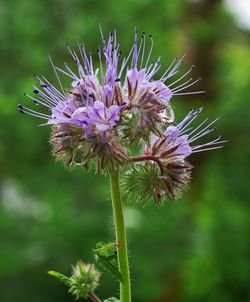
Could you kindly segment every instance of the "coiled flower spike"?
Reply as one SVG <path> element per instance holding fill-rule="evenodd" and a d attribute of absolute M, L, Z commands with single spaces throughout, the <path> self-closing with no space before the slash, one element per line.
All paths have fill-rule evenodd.
<path fill-rule="evenodd" d="M 63 70 L 56 66 L 50 61 L 59 84 L 59 88 L 54 87 L 44 76 L 36 76 L 40 87 L 34 86 L 34 93 L 36 97 L 24 94 L 37 105 L 47 108 L 48 112 L 44 113 L 19 105 L 19 111 L 46 120 L 45 125 L 52 125 L 51 142 L 55 156 L 68 166 L 81 165 L 88 169 L 94 163 L 98 172 L 117 165 L 126 165 L 137 162 L 132 171 L 127 173 L 126 179 L 137 173 L 134 169 L 141 169 L 141 164 L 154 165 L 153 169 L 144 169 L 147 187 L 137 199 L 144 199 L 146 192 L 150 192 L 154 195 L 156 202 L 160 203 L 165 194 L 174 201 L 186 187 L 190 179 L 191 165 L 186 162 L 186 158 L 193 153 L 220 148 L 222 144 L 220 137 L 205 144 L 192 145 L 196 140 L 213 131 L 211 127 L 216 120 L 203 128 L 207 119 L 196 128 L 191 131 L 188 127 L 202 110 L 191 111 L 181 123 L 174 125 L 174 115 L 171 105 L 171 100 L 175 95 L 198 94 L 204 91 L 186 91 L 201 79 L 194 80 L 188 76 L 194 68 L 193 66 L 177 78 L 184 56 L 180 60 L 176 57 L 159 79 L 155 80 L 156 73 L 161 69 L 160 57 L 155 61 L 151 62 L 153 47 L 153 38 L 142 33 L 139 42 L 137 30 L 135 31 L 133 44 L 128 54 L 121 60 L 120 42 L 117 42 L 116 32 L 111 32 L 106 42 L 101 30 L 102 46 L 98 49 L 96 58 L 99 62 L 99 66 L 94 69 L 94 62 L 92 53 L 88 53 L 84 44 L 78 44 L 79 54 L 74 51 L 66 44 L 67 48 L 77 67 L 77 75 L 65 62 Z M 136 145 L 145 144 L 144 154 L 130 157 L 130 145 Z M 59 73 L 71 79 L 71 88 L 65 90 L 60 80 Z M 149 178 L 156 184 L 148 183 Z M 148 175 L 150 170 L 153 175 Z M 174 81 L 170 81 L 175 76 Z"/>
<path fill-rule="evenodd" d="M 137 30 L 135 32 L 133 45 L 128 55 L 120 62 L 120 44 L 117 40 L 115 31 L 111 33 L 106 42 L 101 30 L 102 46 L 98 48 L 97 56 L 99 63 L 99 67 L 94 69 L 93 57 L 92 52 L 88 54 L 84 44 L 78 44 L 79 55 L 66 44 L 67 48 L 77 67 L 78 74 L 74 73 L 65 62 L 64 69 L 55 66 L 50 58 L 51 64 L 59 84 L 59 89 L 43 76 L 36 76 L 40 87 L 34 86 L 34 95 L 24 94 L 36 104 L 46 108 L 47 112 L 38 111 L 19 104 L 19 112 L 47 120 L 46 125 L 52 125 L 51 141 L 55 155 L 60 159 L 66 159 L 67 166 L 72 166 L 76 163 L 85 165 L 93 157 L 98 156 L 98 171 L 103 169 L 108 163 L 112 165 L 116 162 L 126 162 L 127 151 L 124 145 L 135 142 L 148 141 L 151 133 L 161 135 L 161 123 L 172 123 L 174 119 L 173 111 L 170 104 L 170 99 L 175 95 L 181 95 L 182 91 L 195 84 L 198 80 L 183 80 L 192 72 L 193 67 L 176 80 L 168 85 L 165 83 L 178 73 L 180 67 L 183 62 L 183 58 L 174 60 L 158 81 L 152 79 L 160 68 L 160 58 L 150 64 L 153 47 L 153 37 L 149 36 L 150 44 L 147 55 L 146 34 L 142 34 L 139 45 Z M 71 88 L 65 91 L 59 77 L 60 73 L 71 79 Z M 201 91 L 186 92 L 183 94 L 202 93 Z M 74 141 L 73 147 L 67 147 L 69 142 Z"/>
<path fill-rule="evenodd" d="M 176 200 L 187 187 L 190 179 L 192 166 L 185 159 L 195 153 L 222 148 L 226 140 L 221 140 L 222 135 L 206 143 L 193 145 L 195 141 L 207 135 L 215 130 L 212 126 L 218 119 L 218 118 L 207 124 L 209 117 L 194 128 L 188 127 L 204 109 L 201 108 L 196 111 L 192 110 L 177 126 L 169 125 L 165 131 L 163 137 L 158 137 L 152 134 L 150 147 L 145 146 L 144 155 L 130 159 L 135 162 L 145 162 L 142 167 L 138 165 L 124 176 L 127 184 L 127 193 L 132 192 L 134 198 L 140 202 L 145 203 L 152 195 L 159 205 L 166 194 L 172 200 Z M 138 187 L 138 181 L 140 184 Z"/>

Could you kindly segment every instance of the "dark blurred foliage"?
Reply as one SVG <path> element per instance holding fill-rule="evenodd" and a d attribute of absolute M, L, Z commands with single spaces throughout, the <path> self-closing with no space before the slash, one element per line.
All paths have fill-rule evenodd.
<path fill-rule="evenodd" d="M 49 139 L 49 127 L 37 127 L 39 121 L 17 113 L 17 104 L 24 101 L 23 92 L 32 90 L 33 73 L 43 73 L 53 79 L 53 74 L 48 62 L 47 54 L 51 55 L 57 65 L 61 65 L 70 58 L 63 44 L 68 42 L 75 46 L 77 41 L 85 41 L 89 49 L 96 50 L 100 41 L 98 23 L 106 33 L 115 27 L 125 53 L 131 45 L 134 27 L 153 35 L 155 43 L 154 55 L 161 55 L 166 67 L 174 55 L 188 51 L 186 62 L 190 65 L 195 63 L 203 79 L 201 86 L 208 91 L 206 95 L 177 98 L 172 102 L 177 111 L 176 117 L 179 121 L 190 108 L 205 105 L 205 116 L 209 114 L 213 117 L 221 116 L 218 126 L 230 141 L 223 150 L 191 156 L 190 161 L 195 167 L 190 188 L 183 198 L 175 204 L 167 202 L 161 209 L 149 204 L 144 209 L 130 202 L 125 205 L 129 244 L 133 291 L 133 301 L 154 302 L 212 302 L 250 301 L 249 284 L 250 267 L 249 260 L 249 187 L 250 103 L 249 98 L 250 76 L 250 33 L 238 28 L 220 0 L 212 0 L 189 2 L 178 0 L 122 0 L 118 1 L 52 0 L 37 1 L 31 0 L 3 0 L 0 4 L 0 56 L 1 63 L 0 98 L 1 102 L 0 153 L 1 168 L 0 173 L 1 202 L 0 207 L 0 291 L 1 301 L 10 302 L 34 301 L 38 302 L 73 301 L 63 286 L 46 274 L 46 270 L 53 269 L 66 274 L 78 259 L 93 261 L 91 250 L 97 241 L 112 241 L 114 236 L 107 178 L 86 173 L 80 167 L 68 173 L 60 163 L 55 163 L 50 153 Z M 117 292 L 117 284 L 105 273 L 98 294 L 104 298 Z"/>

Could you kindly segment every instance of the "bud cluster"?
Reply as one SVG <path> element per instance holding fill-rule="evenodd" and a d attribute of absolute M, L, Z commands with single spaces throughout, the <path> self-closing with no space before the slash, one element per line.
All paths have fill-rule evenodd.
<path fill-rule="evenodd" d="M 49 271 L 48 273 L 53 276 L 57 278 L 69 287 L 69 291 L 76 299 L 85 298 L 85 299 L 90 298 L 94 296 L 94 292 L 98 286 L 101 273 L 97 270 L 96 269 L 93 264 L 88 264 L 90 263 L 84 264 L 81 260 L 77 262 L 77 263 L 73 268 L 72 272 L 71 277 L 67 277 L 57 272 L 53 271 Z"/>
<path fill-rule="evenodd" d="M 71 279 L 71 283 L 69 291 L 71 293 L 78 299 L 82 297 L 87 298 L 90 292 L 94 292 L 98 286 L 100 277 L 100 272 L 96 270 L 93 264 L 85 264 L 81 261 L 77 261 L 79 262 L 73 268 Z"/>

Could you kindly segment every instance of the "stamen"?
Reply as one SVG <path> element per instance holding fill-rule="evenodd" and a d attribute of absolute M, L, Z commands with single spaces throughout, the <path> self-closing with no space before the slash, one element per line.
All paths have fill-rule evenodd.
<path fill-rule="evenodd" d="M 106 44 L 102 30 L 101 26 L 99 23 L 99 28 L 101 36 L 101 37 L 103 44 L 103 45 L 107 45 Z"/>
<path fill-rule="evenodd" d="M 217 121 L 220 119 L 219 117 L 217 118 L 209 124 L 203 129 L 201 130 L 193 136 L 193 137 L 188 140 L 189 144 L 190 143 L 195 140 L 199 138 L 197 137 L 201 137 L 199 135 L 205 131 L 207 130 L 205 129 L 207 129 Z"/>
<path fill-rule="evenodd" d="M 134 49 L 133 53 L 132 64 L 131 68 L 136 68 L 137 64 L 138 57 L 137 50 L 137 31 L 135 28 L 134 37 Z"/>
<path fill-rule="evenodd" d="M 66 45 L 66 47 L 70 53 L 74 61 L 76 62 L 76 58 L 68 43 L 64 44 Z"/>
<path fill-rule="evenodd" d="M 65 61 L 64 65 L 67 70 L 71 73 L 75 80 L 79 80 L 79 79 L 72 71 L 69 67 Z"/>
<path fill-rule="evenodd" d="M 181 88 L 176 90 L 174 88 L 174 91 L 178 93 L 179 92 L 186 89 L 186 88 L 190 87 L 194 85 L 198 82 L 201 81 L 201 77 L 199 77 L 199 78 L 190 84 L 185 86 Z"/>
<path fill-rule="evenodd" d="M 176 87 L 171 90 L 173 92 L 178 89 L 192 82 L 193 82 L 193 78 L 190 78 L 189 80 L 180 85 Z M 168 89 L 170 87 L 168 84 Z"/>
<path fill-rule="evenodd" d="M 167 79 L 168 79 L 172 77 L 178 72 L 178 68 L 184 63 L 184 58 L 186 55 L 186 53 L 185 53 L 176 64 L 168 74 L 163 80 L 164 83 Z"/>
<path fill-rule="evenodd" d="M 189 139 L 188 142 L 189 144 L 198 139 L 206 135 L 207 135 L 215 130 L 216 129 L 211 127 L 205 130 L 205 131 L 201 133 L 197 136 L 193 137 L 190 141 Z"/>
<path fill-rule="evenodd" d="M 194 146 L 193 145 L 192 150 L 196 150 L 202 148 L 200 147 L 209 146 L 221 144 L 228 142 L 227 140 L 222 141 L 218 141 L 221 137 L 221 136 L 219 137 L 215 140 L 211 141 L 211 142 L 196 146 Z"/>
<path fill-rule="evenodd" d="M 85 70 L 89 73 L 90 69 L 90 65 L 88 57 L 86 52 L 84 43 L 83 43 L 81 44 L 80 45 L 81 50 L 82 54 L 82 57 L 84 65 Z"/>
<path fill-rule="evenodd" d="M 206 151 L 218 149 L 225 147 L 223 146 L 219 146 L 215 147 L 209 148 L 198 150 L 193 151 L 192 153 L 196 153 Z"/>
<path fill-rule="evenodd" d="M 202 125 L 206 123 L 210 118 L 211 117 L 207 117 L 202 123 L 195 128 L 192 130 L 194 131 L 192 131 L 188 134 L 190 138 L 191 136 L 191 135 L 197 131 L 198 129 L 202 127 Z"/>
<path fill-rule="evenodd" d="M 160 80 L 160 81 L 164 81 L 163 80 L 165 76 L 169 71 L 178 59 L 178 56 L 175 56 L 175 57 L 171 64 L 170 65 L 161 77 Z"/>
<path fill-rule="evenodd" d="M 75 77 L 74 77 L 60 68 L 59 67 L 55 67 L 57 70 L 66 75 L 74 80 L 76 80 Z"/>
<path fill-rule="evenodd" d="M 160 56 L 154 64 L 153 68 L 149 74 L 148 75 L 147 73 L 146 79 L 149 80 L 155 75 L 160 68 L 161 68 L 162 64 L 160 64 L 160 60 L 161 58 Z M 147 72 L 148 73 L 148 69 Z"/>
<path fill-rule="evenodd" d="M 49 94 L 50 94 L 52 98 L 56 101 L 57 104 L 58 102 L 58 98 L 61 99 L 65 100 L 65 101 L 67 100 L 65 96 L 66 95 L 64 95 L 58 90 L 43 76 L 42 77 L 43 79 L 47 84 L 44 90 Z M 43 81 L 40 79 L 41 84 L 43 84 Z"/>
<path fill-rule="evenodd" d="M 200 107 L 199 109 L 195 111 L 191 110 L 187 116 L 186 116 L 182 122 L 177 125 L 177 129 L 178 128 L 182 131 L 187 128 L 188 125 L 192 123 L 195 118 L 202 112 L 203 108 L 204 107 Z"/>
<path fill-rule="evenodd" d="M 84 70 L 77 55 L 75 51 L 74 50 L 74 54 L 76 59 L 75 64 L 76 62 L 77 66 L 80 77 L 84 76 L 85 74 Z M 93 70 L 91 70 L 92 74 L 94 73 Z"/>
<path fill-rule="evenodd" d="M 61 89 L 64 94 L 65 94 L 65 91 L 64 90 L 61 82 L 55 67 L 52 60 L 50 56 L 48 56 L 49 58 L 49 60 L 51 64 L 57 79 Z"/>
<path fill-rule="evenodd" d="M 26 113 L 33 116 L 45 119 L 49 119 L 48 120 L 52 118 L 48 115 L 35 111 L 29 108 L 22 106 L 24 105 L 19 104 L 18 107 L 19 111 L 22 113 Z"/>
<path fill-rule="evenodd" d="M 40 98 L 47 103 L 51 104 L 53 107 L 57 105 L 57 102 L 53 99 L 44 93 L 35 86 L 34 85 L 34 89 L 33 92 L 39 95 Z"/>
<path fill-rule="evenodd" d="M 123 59 L 122 65 L 120 71 L 119 75 L 117 76 L 120 78 L 125 67 L 126 67 L 127 63 L 130 58 L 131 55 L 133 51 L 134 46 L 133 45 L 127 57 Z"/>
<path fill-rule="evenodd" d="M 185 134 L 194 128 L 191 127 L 187 129 L 186 128 L 183 132 L 182 129 L 179 133 L 179 137 L 180 136 Z"/>
<path fill-rule="evenodd" d="M 40 104 L 46 107 L 51 109 L 52 107 L 53 109 L 54 105 L 47 102 L 44 102 L 35 98 L 34 98 L 26 93 L 23 94 L 33 101 L 36 105 Z"/>
<path fill-rule="evenodd" d="M 140 69 L 142 69 L 144 58 L 145 49 L 146 41 L 145 34 L 143 31 L 142 36 L 142 40 L 140 41 L 143 41 L 142 55 L 141 58 Z"/>
<path fill-rule="evenodd" d="M 91 73 L 94 74 L 93 65 L 92 51 L 91 53 L 90 51 L 89 55 L 90 65 Z"/>
<path fill-rule="evenodd" d="M 45 84 L 45 82 L 37 76 L 36 77 L 40 83 L 40 84 L 43 89 L 48 95 L 47 97 L 55 102 L 56 105 L 58 102 L 58 97 L 59 95 L 59 99 L 61 97 L 60 94 L 61 94 L 58 90 L 58 94 L 56 92 L 57 90 L 51 85 L 49 81 L 48 81 L 42 76 L 44 80 L 45 80 L 47 84 Z M 53 91 L 54 88 L 54 93 Z M 64 96 L 63 97 L 64 99 Z"/>
<path fill-rule="evenodd" d="M 153 48 L 153 40 L 152 35 L 149 35 L 151 41 L 151 45 L 148 57 L 146 62 L 145 67 L 147 67 L 149 60 L 150 60 Z"/>
<path fill-rule="evenodd" d="M 82 44 L 81 45 L 78 41 L 77 44 L 80 52 L 80 54 L 84 67 L 83 69 L 82 67 L 83 75 L 85 75 L 85 74 L 84 68 L 87 69 L 86 67 L 85 58 L 83 53 Z"/>
<path fill-rule="evenodd" d="M 101 76 L 102 82 L 103 84 L 104 76 L 103 69 L 103 65 L 102 61 L 101 50 L 99 46 L 99 49 L 97 51 L 99 59 L 100 66 Z"/>
<path fill-rule="evenodd" d="M 207 92 L 205 91 L 192 91 L 194 92 L 180 93 L 176 93 L 173 95 L 178 96 L 187 95 L 202 94 Z"/>
<path fill-rule="evenodd" d="M 172 86 L 181 80 L 189 74 L 195 67 L 193 64 L 192 66 L 185 74 L 175 81 L 169 85 L 167 86 L 170 87 Z"/>

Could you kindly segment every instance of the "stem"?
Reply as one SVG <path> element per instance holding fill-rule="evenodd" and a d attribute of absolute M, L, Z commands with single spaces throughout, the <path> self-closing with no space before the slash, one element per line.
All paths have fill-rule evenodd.
<path fill-rule="evenodd" d="M 88 294 L 88 297 L 94 302 L 102 302 L 94 293 L 90 291 Z"/>
<path fill-rule="evenodd" d="M 116 236 L 116 241 L 118 245 L 117 249 L 118 255 L 118 263 L 119 269 L 123 277 L 123 281 L 120 285 L 120 302 L 131 302 L 130 276 L 129 273 L 128 256 L 126 238 L 125 228 L 124 221 L 123 210 L 121 197 L 119 179 L 119 173 L 118 169 L 114 169 L 109 171 L 110 182 L 112 201 L 114 219 Z"/>

